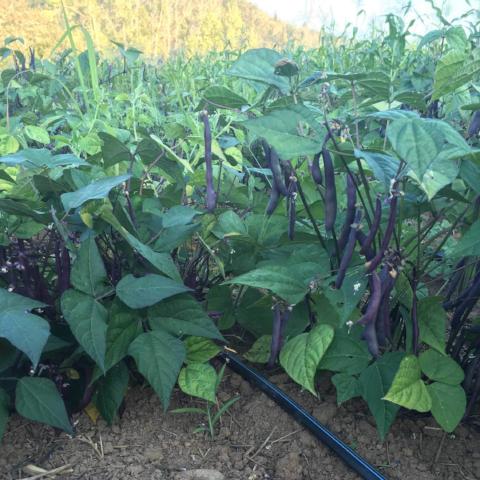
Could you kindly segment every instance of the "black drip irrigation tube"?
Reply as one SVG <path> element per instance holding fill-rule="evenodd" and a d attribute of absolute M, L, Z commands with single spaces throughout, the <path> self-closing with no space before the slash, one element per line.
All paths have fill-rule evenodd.
<path fill-rule="evenodd" d="M 235 372 L 268 395 L 272 399 L 288 413 L 309 430 L 335 453 L 353 470 L 365 480 L 387 480 L 384 476 L 353 450 L 339 439 L 316 419 L 281 390 L 256 371 L 245 364 L 235 355 L 228 352 L 222 352 L 218 357 L 223 361 Z"/>

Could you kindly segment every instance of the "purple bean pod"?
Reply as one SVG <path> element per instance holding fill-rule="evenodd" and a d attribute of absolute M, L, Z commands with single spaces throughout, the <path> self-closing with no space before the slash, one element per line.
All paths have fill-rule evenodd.
<path fill-rule="evenodd" d="M 380 263 L 393 235 L 396 219 L 397 214 L 397 210 L 398 196 L 396 191 L 396 184 L 393 189 L 393 198 L 391 199 L 389 216 L 387 226 L 379 250 L 375 256 L 372 260 L 367 262 L 366 265 L 367 273 L 372 272 Z"/>
<path fill-rule="evenodd" d="M 337 211 L 337 204 L 335 180 L 335 176 L 332 158 L 331 158 L 330 154 L 326 148 L 322 148 L 322 156 L 324 165 L 325 185 L 325 228 L 327 232 L 332 233 L 335 223 Z"/>
<path fill-rule="evenodd" d="M 283 345 L 284 337 L 284 332 L 289 315 L 289 310 L 282 311 L 280 304 L 276 303 L 273 309 L 273 316 L 272 335 L 270 356 L 267 365 L 270 369 L 274 366 L 278 358 L 278 356 Z"/>
<path fill-rule="evenodd" d="M 365 254 L 369 251 L 379 227 L 381 221 L 382 211 L 382 206 L 380 198 L 377 197 L 376 202 L 375 210 L 371 227 L 362 244 L 361 248 L 360 253 Z"/>
<path fill-rule="evenodd" d="M 365 326 L 370 323 L 374 323 L 378 312 L 382 296 L 382 288 L 381 281 L 377 273 L 373 272 L 370 278 L 370 296 L 367 307 L 364 313 L 357 323 Z"/>
<path fill-rule="evenodd" d="M 353 221 L 350 225 L 350 230 L 346 245 L 343 252 L 335 283 L 335 288 L 340 289 L 342 285 L 349 265 L 352 257 L 356 241 L 356 235 L 361 219 L 362 213 L 361 209 L 357 209 L 354 215 Z"/>
<path fill-rule="evenodd" d="M 266 213 L 268 216 L 272 215 L 279 203 L 281 197 L 275 183 L 273 183 L 272 186 L 271 190 L 268 205 L 267 203 Z"/>
<path fill-rule="evenodd" d="M 351 229 L 350 226 L 354 222 L 356 210 L 356 186 L 354 178 L 351 174 L 347 173 L 347 185 L 346 189 L 347 199 L 347 203 L 346 218 L 338 241 L 338 245 L 340 252 L 344 249 L 349 237 Z"/>
<path fill-rule="evenodd" d="M 214 185 L 212 161 L 212 138 L 210 125 L 207 111 L 203 111 L 200 115 L 204 125 L 204 135 L 205 153 L 206 175 L 206 207 L 208 212 L 211 213 L 215 210 L 217 199 L 217 195 L 215 191 Z"/>
<path fill-rule="evenodd" d="M 356 233 L 356 238 L 359 244 L 362 248 L 366 241 L 367 236 L 359 228 Z M 371 245 L 364 249 L 365 250 L 364 254 L 367 260 L 368 261 L 369 261 L 374 258 L 375 254 L 375 253 Z"/>
<path fill-rule="evenodd" d="M 272 172 L 273 182 L 275 183 L 278 190 L 283 196 L 288 196 L 288 191 L 285 184 L 284 177 L 282 169 L 278 155 L 274 148 L 270 146 L 270 163 L 269 165 Z"/>
<path fill-rule="evenodd" d="M 319 162 L 321 154 L 320 152 L 316 154 L 315 155 L 313 161 L 310 167 L 311 174 L 314 181 L 317 185 L 322 185 L 323 181 L 323 178 L 319 163 Z"/>

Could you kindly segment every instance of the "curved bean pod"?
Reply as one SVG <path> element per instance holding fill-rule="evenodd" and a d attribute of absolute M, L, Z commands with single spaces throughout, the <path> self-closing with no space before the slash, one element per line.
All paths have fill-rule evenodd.
<path fill-rule="evenodd" d="M 337 211 L 337 201 L 336 194 L 335 177 L 333 163 L 330 155 L 327 149 L 323 147 L 322 152 L 322 156 L 324 165 L 325 183 L 325 227 L 327 231 L 332 234 L 335 223 Z"/>

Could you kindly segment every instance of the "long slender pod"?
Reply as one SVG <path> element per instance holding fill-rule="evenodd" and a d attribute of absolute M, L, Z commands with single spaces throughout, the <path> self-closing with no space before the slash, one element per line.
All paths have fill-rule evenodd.
<path fill-rule="evenodd" d="M 284 332 L 290 313 L 288 309 L 282 311 L 280 303 L 276 303 L 273 308 L 273 316 L 272 335 L 270 356 L 268 362 L 268 367 L 271 368 L 274 366 L 278 358 L 278 356 L 283 345 L 283 340 Z"/>
<path fill-rule="evenodd" d="M 331 158 L 330 154 L 326 148 L 322 148 L 322 156 L 324 165 L 325 183 L 325 229 L 332 234 L 335 223 L 337 211 L 337 204 L 335 180 L 335 176 L 332 158 Z"/>
<path fill-rule="evenodd" d="M 323 178 L 319 163 L 319 162 L 321 154 L 320 152 L 316 154 L 315 155 L 313 161 L 310 167 L 311 174 L 314 181 L 317 185 L 322 185 L 323 181 Z"/>
<path fill-rule="evenodd" d="M 205 154 L 206 176 L 206 207 L 208 212 L 211 213 L 215 210 L 217 199 L 217 195 L 215 191 L 214 185 L 212 161 L 212 138 L 210 125 L 207 111 L 203 111 L 200 116 L 204 124 L 204 134 Z"/>
<path fill-rule="evenodd" d="M 366 263 L 367 273 L 372 272 L 380 263 L 393 235 L 397 215 L 397 211 L 398 195 L 394 186 L 391 200 L 390 205 L 390 209 L 388 221 L 386 229 L 379 249 L 374 258 Z"/>
<path fill-rule="evenodd" d="M 366 325 L 375 321 L 381 301 L 382 293 L 381 281 L 379 275 L 375 272 L 373 272 L 370 278 L 370 292 L 371 292 L 369 300 L 368 305 L 365 312 L 362 317 L 357 322 L 362 325 Z"/>
<path fill-rule="evenodd" d="M 363 233 L 360 229 L 356 231 L 356 238 L 361 248 L 363 249 L 363 246 L 366 242 L 367 237 L 364 232 Z M 369 247 L 365 248 L 364 252 L 360 251 L 365 255 L 366 260 L 368 261 L 372 260 L 375 256 L 375 253 L 371 245 Z"/>
<path fill-rule="evenodd" d="M 354 220 L 350 226 L 350 230 L 349 234 L 343 254 L 341 260 L 336 279 L 335 284 L 336 289 L 340 289 L 343 283 L 346 273 L 346 272 L 351 260 L 355 246 L 356 240 L 356 235 L 359 224 L 361 220 L 362 213 L 361 209 L 357 209 L 354 215 Z"/>
<path fill-rule="evenodd" d="M 281 198 L 280 194 L 277 188 L 275 183 L 273 183 L 272 186 L 270 194 L 269 201 L 267 205 L 266 212 L 267 215 L 271 216 L 277 207 Z"/>
<path fill-rule="evenodd" d="M 347 206 L 345 223 L 344 223 L 338 242 L 339 249 L 342 251 L 347 243 L 351 230 L 350 225 L 354 222 L 356 211 L 356 186 L 355 181 L 352 175 L 347 174 L 346 184 Z"/>
<path fill-rule="evenodd" d="M 376 201 L 375 210 L 373 218 L 371 227 L 368 233 L 364 239 L 361 248 L 360 252 L 365 255 L 369 250 L 377 233 L 381 221 L 382 211 L 382 204 L 380 198 L 377 197 Z"/>
<path fill-rule="evenodd" d="M 279 192 L 285 196 L 289 195 L 286 187 L 283 174 L 282 169 L 278 155 L 274 148 L 270 146 L 270 168 L 272 172 L 273 181 L 276 185 Z"/>

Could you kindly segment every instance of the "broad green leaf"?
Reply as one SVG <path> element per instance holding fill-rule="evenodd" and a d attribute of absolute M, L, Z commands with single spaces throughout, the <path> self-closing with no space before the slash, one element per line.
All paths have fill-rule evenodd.
<path fill-rule="evenodd" d="M 310 332 L 298 335 L 287 342 L 280 352 L 280 363 L 290 377 L 309 391 L 314 395 L 316 395 L 314 380 L 317 368 L 319 363 L 332 341 L 334 336 L 334 329 L 328 325 L 317 325 Z"/>
<path fill-rule="evenodd" d="M 202 213 L 198 211 L 191 207 L 182 205 L 176 205 L 169 209 L 164 213 L 162 215 L 162 228 L 176 227 L 183 226 L 191 223 L 196 216 Z"/>
<path fill-rule="evenodd" d="M 16 411 L 25 418 L 47 424 L 61 429 L 73 435 L 73 429 L 70 423 L 65 407 L 64 403 L 54 383 L 50 380 L 46 378 L 32 377 L 23 377 L 18 382 L 16 387 L 15 402 Z"/>
<path fill-rule="evenodd" d="M 364 159 L 372 170 L 375 178 L 385 185 L 385 187 L 389 192 L 391 180 L 397 175 L 399 165 L 399 161 L 394 157 L 383 153 L 362 151 L 355 149 L 354 152 L 356 157 L 359 158 Z"/>
<path fill-rule="evenodd" d="M 461 238 L 455 246 L 450 253 L 455 258 L 459 258 L 465 256 L 474 255 L 478 255 L 480 247 L 480 220 L 476 220 L 470 227 L 467 231 Z"/>
<path fill-rule="evenodd" d="M 51 168 L 59 166 L 73 166 L 88 165 L 88 163 L 73 154 L 64 154 L 54 155 L 46 148 L 37 149 L 27 148 L 12 154 L 0 157 L 0 163 L 4 163 L 8 165 L 17 165 L 22 164 L 23 167 L 27 169 L 32 169 L 44 167 Z"/>
<path fill-rule="evenodd" d="M 224 284 L 238 284 L 261 288 L 270 290 L 274 294 L 279 296 L 290 304 L 296 304 L 302 301 L 307 292 L 310 279 L 305 277 L 300 271 L 296 271 L 292 267 L 280 265 L 268 265 L 251 271 L 226 282 Z"/>
<path fill-rule="evenodd" d="M 332 342 L 319 365 L 319 369 L 326 370 L 354 375 L 362 372 L 368 365 L 372 358 L 364 341 L 360 339 L 359 328 L 349 334 L 343 329 L 337 329 Z"/>
<path fill-rule="evenodd" d="M 367 281 L 363 268 L 357 270 L 351 269 L 345 279 L 340 290 L 328 287 L 323 290 L 323 298 L 320 297 L 319 302 L 316 306 L 316 311 L 320 318 L 334 326 L 342 326 L 349 320 L 363 296 L 367 285 Z M 325 307 L 330 308 L 338 319 L 338 323 L 330 322 L 325 316 Z"/>
<path fill-rule="evenodd" d="M 111 425 L 113 422 L 127 390 L 129 379 L 129 374 L 128 369 L 124 362 L 120 362 L 112 368 L 106 373 L 105 377 L 100 380 L 98 386 L 94 400 L 95 405 L 108 424 Z"/>
<path fill-rule="evenodd" d="M 125 228 L 121 224 L 112 212 L 105 208 L 101 210 L 101 217 L 116 229 L 129 244 L 134 249 L 159 271 L 167 275 L 172 279 L 180 281 L 181 279 L 177 269 L 169 253 L 164 252 L 160 253 L 153 250 L 147 245 L 144 244 L 133 235 Z"/>
<path fill-rule="evenodd" d="M 89 200 L 106 198 L 113 188 L 123 183 L 129 179 L 131 175 L 121 175 L 114 177 L 106 177 L 91 183 L 86 186 L 81 188 L 74 192 L 68 192 L 61 195 L 61 200 L 65 211 L 79 207 Z"/>
<path fill-rule="evenodd" d="M 231 210 L 222 213 L 218 218 L 217 222 L 213 228 L 212 233 L 219 238 L 222 239 L 226 237 L 232 237 L 242 235 L 247 235 L 247 230 L 244 221 L 240 218 L 238 214 Z"/>
<path fill-rule="evenodd" d="M 432 100 L 436 100 L 445 95 L 452 92 L 471 81 L 480 71 L 480 59 L 467 56 L 465 53 L 453 50 L 444 55 L 439 61 L 436 68 L 434 78 L 434 86 L 432 96 Z"/>
<path fill-rule="evenodd" d="M 188 395 L 206 400 L 214 404 L 216 400 L 216 388 L 217 374 L 215 370 L 211 365 L 203 363 L 190 363 L 181 369 L 178 379 L 178 383 L 181 390 Z"/>
<path fill-rule="evenodd" d="M 76 289 L 93 296 L 101 295 L 105 290 L 105 283 L 107 279 L 107 275 L 102 258 L 99 252 L 94 236 L 92 235 L 82 242 L 77 257 L 73 263 L 71 274 L 71 283 Z"/>
<path fill-rule="evenodd" d="M 284 92 L 288 92 L 288 82 L 286 78 L 274 74 L 275 65 L 279 60 L 283 58 L 281 54 L 273 50 L 264 48 L 252 49 L 245 52 L 240 57 L 232 66 L 228 71 L 227 74 L 253 81 L 267 84 L 275 87 Z"/>
<path fill-rule="evenodd" d="M 447 43 L 452 49 L 459 51 L 465 50 L 468 46 L 469 42 L 462 26 L 455 26 L 450 28 L 446 31 L 445 36 Z"/>
<path fill-rule="evenodd" d="M 432 404 L 430 396 L 424 383 L 421 378 L 421 370 L 418 358 L 413 355 L 409 355 L 404 357 L 395 376 L 391 386 L 387 393 L 383 399 L 412 410 L 416 410 L 420 412 L 426 412 L 430 411 Z"/>
<path fill-rule="evenodd" d="M 248 101 L 225 86 L 213 85 L 206 89 L 203 93 L 203 98 L 207 103 L 207 105 L 217 108 L 228 108 L 239 109 L 245 106 L 248 106 Z"/>
<path fill-rule="evenodd" d="M 50 327 L 48 322 L 39 316 L 27 312 L 30 310 L 45 307 L 44 304 L 26 297 L 0 289 L 0 337 L 6 339 L 13 345 L 24 353 L 30 360 L 35 368 L 37 366 L 40 356 L 50 334 Z"/>
<path fill-rule="evenodd" d="M 17 139 L 12 135 L 4 134 L 0 134 L 0 156 L 12 154 L 18 151 L 20 145 Z M 1 162 L 1 156 L 0 158 L 0 164 Z"/>
<path fill-rule="evenodd" d="M 165 411 L 168 409 L 171 392 L 176 382 L 180 369 L 185 358 L 185 348 L 181 341 L 165 332 L 157 330 L 139 335 L 131 344 L 129 348 L 129 353 L 135 360 L 139 371 L 147 380 L 160 398 Z"/>
<path fill-rule="evenodd" d="M 390 388 L 401 361 L 404 356 L 404 352 L 388 352 L 365 369 L 360 376 L 359 381 L 361 387 L 362 395 L 375 419 L 380 438 L 383 440 L 388 432 L 393 422 L 400 407 L 395 404 L 385 400 L 383 398 Z"/>
<path fill-rule="evenodd" d="M 465 181 L 470 188 L 478 194 L 480 194 L 480 167 L 475 163 L 471 160 L 465 159 L 461 162 L 459 174 L 461 178 Z M 480 109 L 480 104 L 478 108 Z"/>
<path fill-rule="evenodd" d="M 445 36 L 445 31 L 441 29 L 438 30 L 434 30 L 429 32 L 423 36 L 417 48 L 417 51 L 421 49 L 423 46 L 427 45 L 432 42 Z"/>
<path fill-rule="evenodd" d="M 295 104 L 286 108 L 276 109 L 261 117 L 241 122 L 250 132 L 254 136 L 264 138 L 269 144 L 273 146 L 282 160 L 288 160 L 301 155 L 313 155 L 319 152 L 322 148 L 323 140 L 322 127 L 319 125 L 311 111 L 306 107 L 300 104 Z M 315 137 L 309 136 L 300 136 L 298 127 L 301 121 L 303 123 L 307 122 L 317 134 Z"/>
<path fill-rule="evenodd" d="M 191 335 L 222 340 L 223 338 L 212 320 L 205 312 L 198 301 L 188 294 L 182 294 L 165 300 L 149 309 L 148 314 L 149 323 L 152 329 L 163 329 L 176 336 Z"/>
<path fill-rule="evenodd" d="M 339 373 L 334 375 L 333 375 L 331 379 L 333 384 L 335 385 L 337 396 L 337 404 L 340 405 L 345 402 L 353 398 L 357 397 L 361 395 L 361 390 L 359 382 L 357 378 L 347 374 L 343 373 Z"/>
<path fill-rule="evenodd" d="M 464 415 L 466 407 L 466 397 L 464 389 L 459 385 L 448 385 L 443 383 L 435 382 L 427 386 L 428 392 L 432 400 L 432 404 L 431 411 L 435 419 L 444 430 L 449 433 L 453 432 L 462 419 Z"/>
<path fill-rule="evenodd" d="M 118 297 L 129 307 L 135 309 L 147 307 L 155 304 L 166 298 L 189 291 L 189 288 L 166 277 L 154 274 L 150 274 L 137 278 L 130 274 L 128 274 L 121 279 L 116 288 Z"/>
<path fill-rule="evenodd" d="M 107 371 L 121 360 L 127 355 L 130 343 L 141 333 L 143 332 L 141 320 L 131 312 L 111 311 L 109 318 L 106 335 L 105 371 Z"/>
<path fill-rule="evenodd" d="M 407 118 L 393 121 L 387 131 L 387 136 L 396 152 L 407 164 L 410 169 L 408 174 L 418 182 L 421 187 L 427 194 L 429 199 L 433 198 L 439 190 L 453 181 L 458 173 L 458 164 L 453 160 L 469 152 L 468 145 L 461 143 L 445 122 L 416 118 Z"/>
<path fill-rule="evenodd" d="M 8 395 L 4 389 L 0 388 L 0 443 L 3 437 L 9 418 L 9 405 L 10 401 Z"/>
<path fill-rule="evenodd" d="M 50 143 L 50 137 L 46 129 L 37 126 L 29 125 L 25 127 L 25 133 L 30 139 L 34 141 L 45 145 Z"/>
<path fill-rule="evenodd" d="M 105 167 L 110 167 L 120 162 L 125 161 L 130 161 L 131 159 L 130 150 L 123 143 L 113 136 L 103 132 L 101 132 L 98 134 L 103 143 L 102 150 L 102 155 Z"/>
<path fill-rule="evenodd" d="M 61 306 L 62 312 L 74 336 L 86 352 L 104 372 L 105 369 L 106 336 L 107 326 L 107 312 L 103 305 L 92 297 L 76 290 L 70 289 L 63 293 L 61 300 Z"/>
<path fill-rule="evenodd" d="M 222 349 L 216 344 L 211 340 L 203 337 L 189 336 L 184 340 L 184 344 L 186 349 L 186 363 L 204 363 L 215 357 Z"/>
<path fill-rule="evenodd" d="M 248 351 L 244 354 L 245 358 L 251 362 L 256 363 L 267 363 L 269 359 L 271 350 L 271 345 L 272 335 L 263 335 L 256 340 Z"/>
<path fill-rule="evenodd" d="M 430 349 L 421 354 L 419 357 L 419 362 L 422 372 L 432 380 L 451 385 L 459 385 L 464 379 L 464 373 L 462 368 L 451 357 L 441 354 L 434 350 Z"/>
<path fill-rule="evenodd" d="M 440 352 L 445 354 L 445 337 L 447 316 L 445 311 L 442 306 L 442 299 L 439 297 L 426 297 L 419 300 L 417 306 L 417 317 L 419 325 L 420 335 L 420 340 L 434 348 Z"/>

